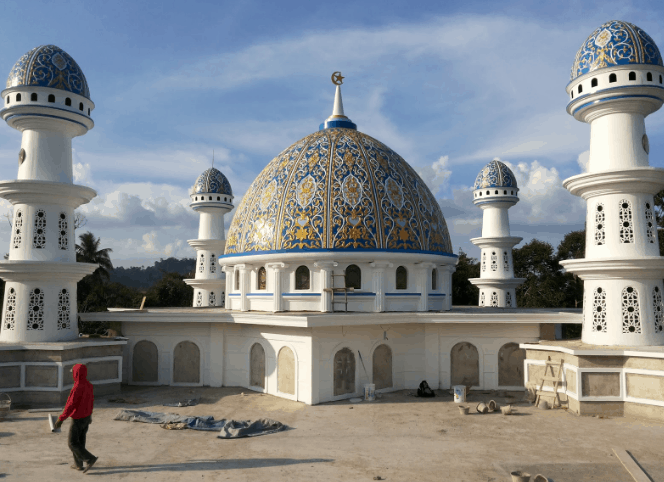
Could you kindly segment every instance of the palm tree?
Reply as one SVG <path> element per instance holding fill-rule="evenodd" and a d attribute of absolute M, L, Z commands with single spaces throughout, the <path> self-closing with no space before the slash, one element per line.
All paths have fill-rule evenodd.
<path fill-rule="evenodd" d="M 90 263 L 98 265 L 98 268 L 93 272 L 92 276 L 95 281 L 110 280 L 110 275 L 109 270 L 114 269 L 109 254 L 113 250 L 110 248 L 100 249 L 101 239 L 96 237 L 89 231 L 79 236 L 80 244 L 76 245 L 76 262 Z"/>

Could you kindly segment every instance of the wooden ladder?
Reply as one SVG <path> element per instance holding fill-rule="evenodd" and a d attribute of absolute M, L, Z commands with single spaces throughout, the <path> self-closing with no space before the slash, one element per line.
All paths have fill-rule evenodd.
<path fill-rule="evenodd" d="M 558 391 L 559 385 L 562 385 L 563 359 L 561 358 L 559 363 L 552 361 L 550 355 L 545 362 L 545 368 L 543 377 L 539 385 L 539 387 L 536 393 L 536 399 L 535 406 L 539 406 L 541 395 L 551 395 L 551 393 L 543 390 L 545 382 L 552 382 L 554 398 L 552 408 L 560 407 L 561 403 Z M 557 376 L 554 372 L 554 367 L 558 368 Z M 551 371 L 551 376 L 547 375 L 549 368 Z"/>
<path fill-rule="evenodd" d="M 331 302 L 332 312 L 338 311 L 335 308 L 335 304 L 340 304 L 344 305 L 344 312 L 347 312 L 348 304 L 348 298 L 347 296 L 348 292 L 353 292 L 355 288 L 346 288 L 345 283 L 345 270 L 343 270 L 341 274 L 335 274 L 333 270 L 332 275 L 332 287 L 323 290 L 331 293 Z M 335 278 L 339 277 L 343 279 L 343 287 L 335 287 Z M 335 300 L 335 293 L 343 293 L 344 296 L 342 300 Z"/>

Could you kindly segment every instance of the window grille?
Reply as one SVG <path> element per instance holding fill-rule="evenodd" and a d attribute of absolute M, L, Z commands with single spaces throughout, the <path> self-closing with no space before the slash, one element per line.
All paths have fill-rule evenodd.
<path fill-rule="evenodd" d="M 641 333 L 641 325 L 639 305 L 638 295 L 638 291 L 632 287 L 625 287 L 622 292 L 622 305 L 623 333 Z"/>

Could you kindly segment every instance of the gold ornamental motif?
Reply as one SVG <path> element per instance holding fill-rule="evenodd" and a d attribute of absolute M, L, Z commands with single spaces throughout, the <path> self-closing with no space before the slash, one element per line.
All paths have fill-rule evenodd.
<path fill-rule="evenodd" d="M 232 221 L 226 246 L 226 254 L 284 250 L 344 249 L 386 249 L 402 251 L 422 251 L 436 253 L 451 253 L 452 249 L 446 225 L 440 207 L 420 177 L 399 155 L 377 140 L 351 129 L 331 128 L 314 133 L 288 148 L 267 165 L 244 196 Z"/>

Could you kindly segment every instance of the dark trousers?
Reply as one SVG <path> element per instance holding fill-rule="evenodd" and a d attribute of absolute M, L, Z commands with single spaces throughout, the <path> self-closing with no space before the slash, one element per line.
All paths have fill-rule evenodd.
<path fill-rule="evenodd" d="M 91 416 L 80 419 L 72 419 L 68 439 L 68 445 L 73 454 L 75 463 L 77 466 L 82 467 L 84 462 L 88 462 L 94 459 L 94 455 L 87 451 L 85 447 L 88 428 L 91 422 Z"/>

